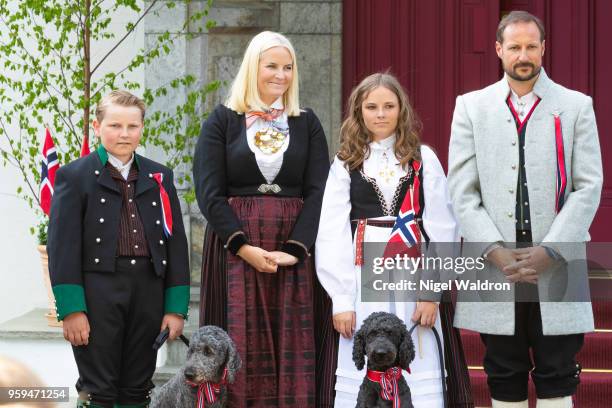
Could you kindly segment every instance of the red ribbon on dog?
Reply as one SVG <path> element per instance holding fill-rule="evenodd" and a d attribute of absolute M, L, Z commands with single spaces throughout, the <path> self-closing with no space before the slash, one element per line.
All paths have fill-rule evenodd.
<path fill-rule="evenodd" d="M 217 401 L 217 396 L 220 392 L 222 386 L 226 384 L 227 370 L 227 366 L 224 370 L 221 380 L 217 383 L 209 382 L 195 383 L 190 381 L 186 381 L 187 385 L 194 387 L 198 387 L 197 396 L 197 401 L 196 408 L 205 408 L 204 402 L 206 401 L 209 405 Z"/>
<path fill-rule="evenodd" d="M 389 401 L 393 400 L 393 408 L 400 408 L 400 402 L 398 388 L 398 381 L 402 374 L 402 369 L 399 367 L 392 367 L 384 371 L 367 370 L 367 378 L 371 381 L 378 383 L 381 387 L 380 395 L 383 400 Z M 406 370 L 410 373 L 410 369 Z"/>

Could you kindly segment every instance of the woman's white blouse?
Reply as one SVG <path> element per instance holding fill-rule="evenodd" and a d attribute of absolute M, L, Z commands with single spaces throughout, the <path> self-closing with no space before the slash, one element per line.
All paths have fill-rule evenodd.
<path fill-rule="evenodd" d="M 350 196 L 350 175 L 343 162 L 336 157 L 330 169 L 324 194 L 318 233 L 315 246 L 315 258 L 317 275 L 321 283 L 333 301 L 333 314 L 355 310 L 357 284 L 354 260 L 354 248 L 350 220 L 351 205 Z M 421 147 L 423 175 L 423 187 L 425 206 L 423 217 L 423 226 L 431 242 L 457 242 L 460 236 L 457 223 L 453 213 L 445 173 L 434 151 L 426 145 Z M 371 155 L 364 160 L 363 169 L 366 176 L 374 178 L 389 205 L 400 179 L 406 173 L 392 153 L 394 176 L 390 178 L 384 168 L 382 160 L 383 153 L 392 151 L 394 140 L 393 136 L 378 143 L 374 142 L 370 144 Z M 394 217 L 382 217 L 378 219 L 394 219 Z"/>
<path fill-rule="evenodd" d="M 288 147 L 290 136 L 288 132 L 283 145 L 277 152 L 270 154 L 264 154 L 255 144 L 255 136 L 258 131 L 266 128 L 270 125 L 264 120 L 258 117 L 253 124 L 248 128 L 246 134 L 249 147 L 254 154 L 259 168 L 264 177 L 269 184 L 273 183 L 281 168 L 284 154 Z M 274 122 L 288 129 L 288 115 L 284 111 Z M 276 109 L 283 109 L 282 98 L 278 98 L 270 107 Z"/>

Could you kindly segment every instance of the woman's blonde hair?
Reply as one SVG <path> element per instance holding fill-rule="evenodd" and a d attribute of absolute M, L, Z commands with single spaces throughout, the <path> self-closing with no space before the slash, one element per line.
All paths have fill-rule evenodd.
<path fill-rule="evenodd" d="M 286 48 L 291 56 L 293 64 L 293 74 L 292 79 L 287 90 L 283 96 L 283 105 L 288 116 L 299 116 L 300 109 L 299 106 L 298 67 L 295 52 L 293 47 L 289 40 L 284 36 L 278 33 L 269 31 L 265 31 L 256 35 L 250 42 L 246 50 L 238 72 L 231 86 L 229 95 L 226 101 L 226 106 L 239 113 L 244 113 L 251 110 L 263 111 L 269 108 L 261 99 L 258 92 L 257 79 L 261 54 L 268 49 L 279 46 Z"/>
<path fill-rule="evenodd" d="M 128 107 L 137 107 L 141 112 L 141 117 L 144 123 L 146 108 L 144 101 L 138 97 L 127 91 L 123 90 L 113 90 L 99 101 L 96 107 L 95 115 L 98 122 L 102 121 L 106 112 L 107 107 L 113 104 Z"/>
<path fill-rule="evenodd" d="M 375 73 L 363 79 L 359 85 L 353 89 L 347 104 L 346 117 L 342 124 L 340 131 L 340 146 L 338 154 L 338 158 L 344 161 L 348 170 L 361 169 L 363 162 L 370 155 L 369 143 L 373 141 L 372 134 L 367 128 L 364 121 L 362 111 L 362 104 L 371 91 L 379 87 L 383 87 L 391 91 L 397 96 L 399 104 L 399 113 L 397 127 L 395 131 L 396 137 L 394 152 L 401 165 L 405 166 L 412 159 L 420 160 L 420 139 L 421 123 L 409 102 L 408 98 L 400 83 L 393 75 L 386 73 Z"/>

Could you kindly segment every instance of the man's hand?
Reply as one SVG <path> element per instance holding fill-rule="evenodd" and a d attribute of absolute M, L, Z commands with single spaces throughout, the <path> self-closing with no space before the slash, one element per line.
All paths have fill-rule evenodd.
<path fill-rule="evenodd" d="M 414 323 L 418 323 L 422 326 L 429 327 L 434 327 L 437 315 L 438 305 L 437 303 L 429 301 L 418 301 L 414 312 L 411 319 Z"/>
<path fill-rule="evenodd" d="M 486 259 L 494 264 L 497 268 L 503 272 L 505 267 L 512 264 L 516 262 L 517 257 L 512 250 L 503 247 L 499 247 L 491 251 L 488 255 Z"/>
<path fill-rule="evenodd" d="M 277 264 L 274 257 L 271 253 L 260 248 L 246 244 L 241 247 L 237 253 L 237 255 L 259 272 L 272 273 L 277 273 Z"/>
<path fill-rule="evenodd" d="M 298 258 L 292 255 L 285 252 L 279 251 L 271 251 L 269 253 L 275 261 L 277 265 L 282 266 L 290 266 L 294 265 L 298 262 Z"/>
<path fill-rule="evenodd" d="M 355 331 L 356 323 L 356 313 L 353 311 L 344 312 L 338 313 L 333 316 L 333 323 L 335 330 L 341 334 L 344 338 L 348 339 L 352 338 Z"/>
<path fill-rule="evenodd" d="M 74 346 L 88 345 L 90 331 L 90 327 L 87 316 L 84 312 L 76 312 L 70 314 L 63 319 L 63 330 L 64 338 Z"/>
<path fill-rule="evenodd" d="M 523 281 L 533 283 L 537 283 L 538 274 L 550 268 L 554 264 L 554 260 L 550 257 L 544 248 L 540 246 L 533 247 L 516 249 L 512 251 L 515 255 L 518 261 L 504 267 L 503 271 L 511 282 Z"/>
<path fill-rule="evenodd" d="M 169 329 L 169 339 L 174 340 L 182 334 L 184 326 L 184 318 L 178 314 L 172 313 L 166 313 L 163 318 L 160 332 L 167 328 Z"/>

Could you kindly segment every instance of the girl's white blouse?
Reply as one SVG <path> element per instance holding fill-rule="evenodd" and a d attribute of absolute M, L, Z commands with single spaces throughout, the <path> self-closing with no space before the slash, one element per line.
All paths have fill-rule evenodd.
<path fill-rule="evenodd" d="M 317 275 L 321 283 L 333 301 L 333 314 L 355 310 L 357 287 L 356 272 L 354 262 L 354 248 L 350 220 L 351 205 L 350 196 L 350 176 L 342 161 L 336 157 L 330 169 L 324 194 L 318 233 L 315 246 L 315 258 Z M 437 157 L 430 147 L 423 145 L 421 149 L 425 207 L 423 215 L 423 226 L 431 242 L 457 242 L 460 237 L 458 226 L 452 208 L 450 196 L 444 171 Z M 389 206 L 399 181 L 406 173 L 392 153 L 395 137 L 391 136 L 383 141 L 370 143 L 370 155 L 364 160 L 363 169 L 366 176 L 374 178 Z M 380 173 L 384 168 L 383 153 L 386 153 L 395 175 L 387 181 Z M 394 217 L 381 217 L 377 219 L 394 220 Z"/>

